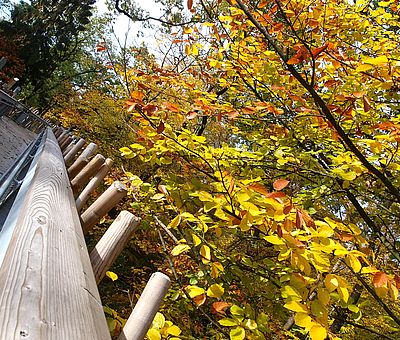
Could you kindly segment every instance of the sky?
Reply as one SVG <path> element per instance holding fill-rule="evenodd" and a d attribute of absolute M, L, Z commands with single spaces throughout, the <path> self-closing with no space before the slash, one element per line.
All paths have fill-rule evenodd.
<path fill-rule="evenodd" d="M 132 23 L 130 19 L 124 15 L 119 15 L 116 19 L 114 27 L 114 30 L 117 36 L 122 42 L 124 41 L 126 32 L 129 30 L 128 41 L 132 42 L 134 41 L 138 43 L 144 42 L 151 43 L 156 41 L 153 31 L 148 29 L 144 30 L 140 22 Z M 152 0 L 138 0 L 136 1 L 144 10 L 148 11 L 151 16 L 156 17 L 160 17 L 160 11 L 158 5 Z M 107 12 L 107 7 L 105 4 L 105 0 L 97 0 L 96 6 L 100 14 Z M 144 33 L 144 37 L 137 37 L 137 32 L 140 31 Z"/>

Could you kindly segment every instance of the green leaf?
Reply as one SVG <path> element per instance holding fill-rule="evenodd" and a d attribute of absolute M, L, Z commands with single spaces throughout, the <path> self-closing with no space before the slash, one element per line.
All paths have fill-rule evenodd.
<path fill-rule="evenodd" d="M 230 340 L 243 340 L 245 337 L 245 332 L 244 328 L 240 327 L 235 327 L 237 328 L 231 329 L 230 334 Z"/>
<path fill-rule="evenodd" d="M 220 320 L 219 319 L 218 323 L 223 326 L 228 326 L 228 327 L 232 326 L 236 326 L 238 325 L 237 321 L 231 318 L 224 318 Z"/>

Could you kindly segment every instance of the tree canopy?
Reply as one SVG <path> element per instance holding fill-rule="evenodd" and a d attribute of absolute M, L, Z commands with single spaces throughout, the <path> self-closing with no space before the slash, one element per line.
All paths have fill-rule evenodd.
<path fill-rule="evenodd" d="M 189 2 L 185 3 L 189 20 L 182 24 L 179 17 L 163 34 L 159 55 L 151 56 L 145 46 L 121 50 L 134 56 L 132 61 L 111 55 L 107 43 L 98 44 L 98 58 L 115 72 L 116 97 L 122 99 L 128 89 L 124 113 L 118 123 L 118 129 L 130 131 L 116 138 L 124 169 L 121 179 L 130 186 L 130 209 L 144 218 L 142 238 L 152 242 L 153 252 L 165 254 L 153 262 L 175 279 L 163 315 L 157 316 L 148 335 L 149 339 L 171 338 L 258 339 L 309 339 L 398 338 L 400 330 L 400 310 L 397 302 L 400 285 L 400 231 L 398 222 L 400 214 L 399 101 L 400 58 L 398 29 L 400 8 L 397 1 L 350 1 L 297 0 L 245 1 L 241 0 Z M 77 108 L 70 117 L 78 129 L 90 131 L 83 109 Z M 96 138 L 116 147 L 107 137 L 107 124 L 115 125 L 115 120 L 100 119 L 104 128 Z M 108 114 L 104 106 L 122 105 L 120 101 L 98 100 L 102 114 Z M 117 5 L 135 19 L 128 6 L 117 1 Z"/>

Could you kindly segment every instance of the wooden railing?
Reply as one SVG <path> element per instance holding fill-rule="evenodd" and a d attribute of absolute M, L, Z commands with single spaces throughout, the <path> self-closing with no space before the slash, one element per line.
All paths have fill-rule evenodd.
<path fill-rule="evenodd" d="M 2 90 L 0 90 L 0 117 L 6 116 L 14 120 L 18 124 L 36 133 L 42 132 L 41 131 L 50 124 L 45 120 L 39 116 L 32 110 L 15 99 Z"/>
<path fill-rule="evenodd" d="M 106 272 L 128 242 L 141 220 L 125 210 L 121 212 L 89 255 L 85 244 L 84 235 L 126 195 L 127 191 L 123 183 L 115 182 L 87 208 L 86 202 L 110 169 L 112 160 L 99 155 L 94 156 L 98 148 L 92 142 L 82 151 L 86 141 L 75 137 L 60 127 L 46 128 L 39 148 L 10 210 L 0 235 L 0 244 L 3 248 L 3 262 L 0 255 L 0 340 L 31 338 L 36 339 L 110 339 L 109 333 L 97 287 Z M 156 272 L 151 278 L 121 334 L 119 339 L 139 340 L 143 339 L 169 286 L 169 277 Z"/>

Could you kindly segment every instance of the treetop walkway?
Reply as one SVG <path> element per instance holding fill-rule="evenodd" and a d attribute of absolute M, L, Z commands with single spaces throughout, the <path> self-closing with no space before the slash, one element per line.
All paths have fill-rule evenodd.
<path fill-rule="evenodd" d="M 91 142 L 85 147 L 86 141 L 73 135 L 69 131 L 45 121 L 34 112 L 3 92 L 0 92 L 0 323 L 0 340 L 19 339 L 110 339 L 109 333 L 97 286 L 139 225 L 141 220 L 127 211 L 122 211 L 89 254 L 83 236 L 128 193 L 123 183 L 115 182 L 88 207 L 87 201 L 110 169 L 112 161 L 96 153 L 97 145 Z M 143 340 L 170 284 L 168 276 L 157 272 L 150 279 L 118 339 Z"/>

